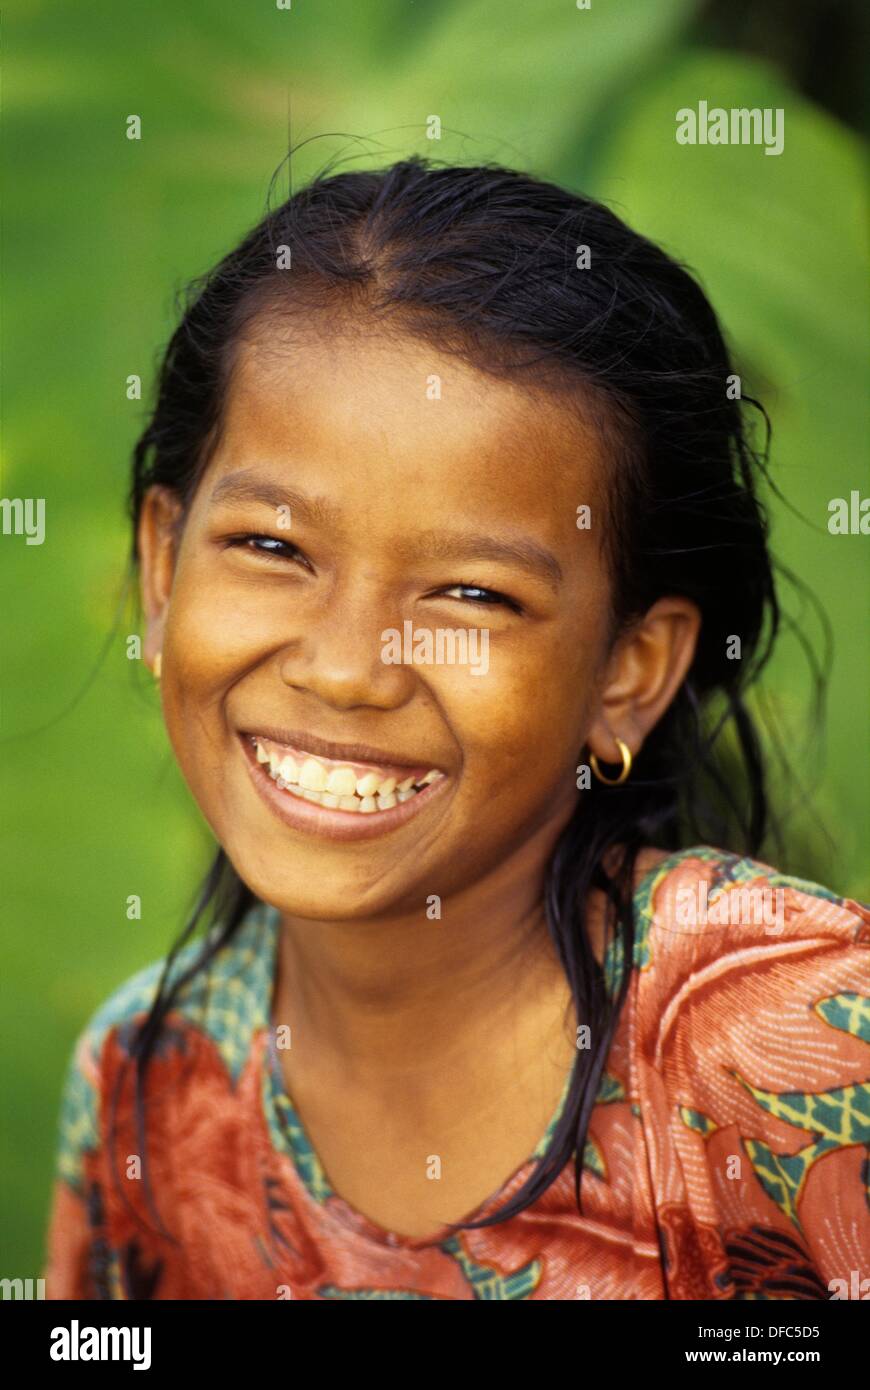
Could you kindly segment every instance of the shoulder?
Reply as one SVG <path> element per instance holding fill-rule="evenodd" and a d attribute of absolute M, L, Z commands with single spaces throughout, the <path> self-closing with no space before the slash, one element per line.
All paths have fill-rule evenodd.
<path fill-rule="evenodd" d="M 149 1010 L 154 1002 L 169 959 L 167 955 L 152 962 L 126 979 L 94 1010 L 77 1037 L 67 1064 L 61 1099 L 56 1167 L 56 1177 L 64 1180 L 78 1190 L 82 1187 L 82 1154 L 97 1148 L 99 1141 L 99 1099 L 101 1088 L 101 1061 L 106 1040 L 117 1031 L 128 1029 Z M 176 958 L 180 970 L 190 965 L 201 943 L 190 943 Z"/>
<path fill-rule="evenodd" d="M 870 907 L 806 880 L 786 875 L 761 862 L 701 845 L 660 860 L 649 868 L 636 890 L 634 962 L 637 969 L 637 1002 L 640 1015 L 655 1032 L 654 1056 L 661 1058 L 681 1020 L 691 1022 L 695 1044 L 703 1050 L 715 1032 L 772 1039 L 790 1036 L 805 1041 L 809 1018 L 867 1043 L 868 1037 L 870 958 Z"/>
<path fill-rule="evenodd" d="M 648 850 L 635 896 L 635 964 L 648 971 L 665 950 L 673 966 L 694 964 L 706 941 L 719 955 L 723 951 L 781 947 L 785 954 L 800 953 L 808 944 L 821 949 L 841 945 L 870 946 L 870 906 L 805 879 L 786 874 L 758 860 L 702 845 L 667 855 Z"/>
<path fill-rule="evenodd" d="M 244 1041 L 263 1021 L 268 1004 L 272 962 L 269 948 L 275 928 L 274 913 L 259 903 L 237 928 L 232 937 L 211 954 L 206 968 L 197 969 L 211 937 L 199 938 L 145 966 L 122 982 L 93 1012 L 78 1035 L 68 1061 L 61 1098 L 56 1169 L 56 1175 L 77 1189 L 81 1187 L 83 1154 L 99 1147 L 100 1105 L 108 1042 L 118 1040 L 126 1053 L 133 1030 L 150 1011 L 160 991 L 174 991 L 171 1013 L 176 1022 L 212 1037 L 230 1071 L 244 1053 Z"/>
<path fill-rule="evenodd" d="M 188 944 L 173 957 L 169 954 L 153 961 L 130 976 L 114 989 L 91 1014 L 78 1037 L 74 1051 L 74 1058 L 87 1070 L 97 1065 L 107 1036 L 113 1032 L 127 1028 L 149 1011 L 165 978 L 165 988 L 185 975 L 203 950 L 204 941 L 198 940 Z M 191 992 L 189 988 L 179 1001 L 180 1009 L 190 1008 Z"/>
<path fill-rule="evenodd" d="M 834 951 L 841 946 L 870 947 L 870 906 L 809 880 L 788 875 L 763 862 L 704 844 L 671 853 L 647 847 L 636 856 L 633 902 L 633 963 L 638 975 L 638 988 L 644 999 L 667 993 L 679 978 L 695 974 L 700 960 L 711 954 L 719 960 L 726 956 L 746 970 L 753 961 L 770 960 L 775 956 L 798 957 L 810 951 Z M 621 935 L 610 941 L 602 959 L 608 988 L 612 993 L 622 975 L 623 947 Z"/>
<path fill-rule="evenodd" d="M 870 1135 L 870 908 L 809 881 L 786 875 L 757 861 L 700 846 L 663 860 L 649 871 L 638 892 L 638 945 L 634 1003 L 635 1042 L 648 1123 L 670 1128 L 686 1176 L 713 1193 L 729 1227 L 770 1226 L 799 1239 L 828 1277 L 851 1267 L 870 1237 L 870 1216 L 863 1162 Z"/>

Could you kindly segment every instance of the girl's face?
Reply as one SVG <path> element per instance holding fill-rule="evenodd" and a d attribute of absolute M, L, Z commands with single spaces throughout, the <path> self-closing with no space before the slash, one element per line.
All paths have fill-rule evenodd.
<path fill-rule="evenodd" d="M 424 909 L 431 893 L 445 898 L 481 879 L 531 840 L 554 841 L 576 804 L 576 768 L 587 738 L 603 761 L 618 761 L 612 733 L 638 747 L 637 668 L 609 651 L 609 584 L 603 551 L 605 460 L 595 434 L 552 397 L 493 380 L 416 341 L 376 335 L 323 339 L 310 330 L 292 349 L 244 345 L 233 376 L 222 435 L 182 525 L 173 493 L 152 488 L 139 526 L 149 655 L 162 651 L 162 699 L 169 735 L 185 778 L 237 871 L 258 897 L 295 916 L 334 921 Z M 307 798 L 272 780 L 260 748 L 288 776 L 301 776 L 315 794 Z M 590 527 L 578 528 L 579 507 L 589 507 Z"/>

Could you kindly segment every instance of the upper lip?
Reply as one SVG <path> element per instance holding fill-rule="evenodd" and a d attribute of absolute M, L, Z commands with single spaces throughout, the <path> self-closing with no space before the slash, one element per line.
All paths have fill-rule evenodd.
<path fill-rule="evenodd" d="M 425 766 L 431 770 L 443 771 L 436 764 L 424 758 L 411 759 L 366 744 L 341 744 L 320 738 L 306 732 L 265 725 L 258 725 L 242 730 L 246 735 L 254 737 L 258 735 L 272 742 L 335 761 L 359 762 L 394 767 L 404 767 L 415 770 Z"/>

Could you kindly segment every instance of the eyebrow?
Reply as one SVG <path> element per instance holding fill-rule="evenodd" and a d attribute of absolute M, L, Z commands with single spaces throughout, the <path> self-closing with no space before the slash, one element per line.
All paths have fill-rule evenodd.
<path fill-rule="evenodd" d="M 554 589 L 563 580 L 563 570 L 558 560 L 548 549 L 529 539 L 501 540 L 489 535 L 478 535 L 462 532 L 442 532 L 429 531 L 415 534 L 398 545 L 399 554 L 421 559 L 450 560 L 466 560 L 487 559 L 519 567 L 546 579 Z"/>
<path fill-rule="evenodd" d="M 462 532 L 441 532 L 429 530 L 416 533 L 399 542 L 395 548 L 403 558 L 431 560 L 464 560 L 487 559 L 519 567 L 546 580 L 555 589 L 565 577 L 558 559 L 545 547 L 527 538 L 511 540 Z M 335 530 L 340 529 L 340 510 L 325 497 L 312 497 L 297 490 L 277 484 L 248 470 L 226 476 L 216 484 L 209 500 L 209 506 L 229 501 L 258 503 L 274 508 L 288 505 L 306 522 Z"/>
<path fill-rule="evenodd" d="M 289 505 L 301 518 L 310 524 L 319 524 L 326 528 L 337 529 L 340 521 L 340 511 L 324 497 L 312 497 L 289 487 L 277 484 L 248 469 L 226 476 L 215 485 L 208 503 L 212 506 L 225 502 L 253 502 L 276 508 Z"/>

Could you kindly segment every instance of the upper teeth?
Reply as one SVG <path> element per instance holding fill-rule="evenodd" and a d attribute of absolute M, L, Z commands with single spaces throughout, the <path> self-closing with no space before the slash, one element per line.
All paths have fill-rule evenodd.
<path fill-rule="evenodd" d="M 444 775 L 434 768 L 416 782 L 412 775 L 399 782 L 394 774 L 383 776 L 370 770 L 358 775 L 350 766 L 326 766 L 311 755 L 299 760 L 288 754 L 282 754 L 264 740 L 254 738 L 257 762 L 269 765 L 270 776 L 290 792 L 331 808 L 366 813 L 388 809 L 410 798 L 420 788 Z"/>

